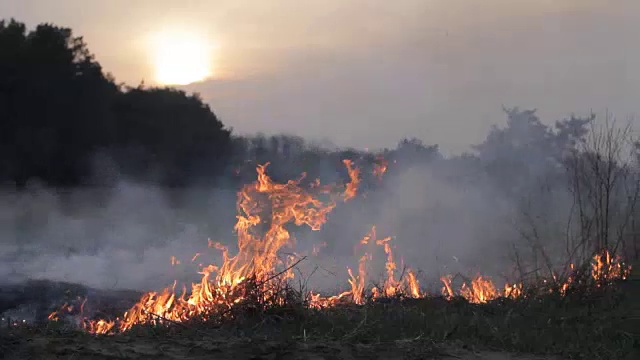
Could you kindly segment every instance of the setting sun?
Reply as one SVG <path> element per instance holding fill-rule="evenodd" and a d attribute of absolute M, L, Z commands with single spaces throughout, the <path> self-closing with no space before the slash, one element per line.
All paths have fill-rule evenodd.
<path fill-rule="evenodd" d="M 203 80 L 211 76 L 212 46 L 205 38 L 194 33 L 178 31 L 165 31 L 154 35 L 152 39 L 153 50 L 152 54 L 152 58 L 155 74 L 155 80 L 159 83 L 165 85 L 184 85 Z"/>

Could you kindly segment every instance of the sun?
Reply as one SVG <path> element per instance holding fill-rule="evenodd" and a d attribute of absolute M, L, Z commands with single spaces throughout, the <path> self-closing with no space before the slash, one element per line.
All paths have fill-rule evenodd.
<path fill-rule="evenodd" d="M 191 83 L 205 80 L 212 75 L 212 56 L 213 48 L 210 42 L 204 37 L 192 32 L 191 31 L 165 31 L 154 33 L 151 40 L 152 48 L 152 61 L 155 73 L 155 79 L 159 84 L 166 85 L 186 85 Z"/>

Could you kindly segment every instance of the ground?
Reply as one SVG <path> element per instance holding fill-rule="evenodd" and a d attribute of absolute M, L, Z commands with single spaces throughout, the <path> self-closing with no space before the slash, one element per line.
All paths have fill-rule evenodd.
<path fill-rule="evenodd" d="M 227 323 L 196 322 L 170 326 L 140 327 L 124 334 L 109 336 L 95 336 L 71 329 L 59 323 L 49 323 L 39 326 L 22 326 L 0 329 L 0 357 L 12 360 L 33 359 L 222 359 L 448 359 L 640 359 L 640 278 L 636 272 L 629 280 L 618 283 L 610 289 L 586 292 L 562 297 L 552 296 L 526 300 L 501 300 L 485 304 L 471 304 L 461 299 L 446 300 L 441 298 L 378 302 L 363 306 L 347 305 L 318 311 L 293 305 L 277 308 L 240 308 Z"/>
<path fill-rule="evenodd" d="M 332 359 L 452 359 L 504 360 L 511 359 L 529 360 L 540 359 L 554 359 L 559 357 L 525 355 L 494 351 L 474 351 L 461 345 L 451 344 L 438 344 L 422 339 L 414 339 L 374 344 L 357 344 L 340 342 L 312 341 L 276 341 L 257 339 L 202 338 L 198 339 L 176 338 L 158 338 L 127 336 L 111 337 L 92 337 L 74 336 L 66 337 L 36 336 L 23 339 L 14 339 L 16 348 L 7 359 L 164 359 L 168 360 L 189 359 L 231 359 L 235 360 L 250 359 L 261 360 L 282 359 L 307 359 L 311 360 Z"/>

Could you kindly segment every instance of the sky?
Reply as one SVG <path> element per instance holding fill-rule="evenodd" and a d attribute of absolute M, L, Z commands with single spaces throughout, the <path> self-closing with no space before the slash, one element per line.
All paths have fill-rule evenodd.
<path fill-rule="evenodd" d="M 6 19 L 13 17 L 31 27 L 44 22 L 72 28 L 75 34 L 83 36 L 99 62 L 121 82 L 133 85 L 154 83 L 147 35 L 167 29 L 189 30 L 202 35 L 214 46 L 211 79 L 183 87 L 199 93 L 224 123 L 239 134 L 283 132 L 358 148 L 393 147 L 402 137 L 417 137 L 429 144 L 439 144 L 444 153 L 458 153 L 483 140 L 492 124 L 504 124 L 502 105 L 536 109 L 546 123 L 575 114 L 612 112 L 618 119 L 627 120 L 640 110 L 640 47 L 636 44 L 640 34 L 640 2 L 636 0 L 316 0 L 276 0 L 262 1 L 230 0 L 56 0 L 0 0 L 0 15 Z"/>

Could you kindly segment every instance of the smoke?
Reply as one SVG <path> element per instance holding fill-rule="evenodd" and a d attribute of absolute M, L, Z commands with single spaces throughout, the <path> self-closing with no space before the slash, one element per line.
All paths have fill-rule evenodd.
<path fill-rule="evenodd" d="M 232 255 L 237 240 L 233 231 L 236 218 L 236 189 L 195 187 L 177 190 L 163 189 L 121 180 L 116 187 L 105 189 L 76 189 L 61 193 L 35 184 L 22 193 L 5 191 L 0 194 L 0 219 L 3 225 L 0 229 L 0 277 L 13 281 L 28 279 L 44 279 L 77 283 L 97 288 L 148 290 L 170 285 L 176 280 L 186 283 L 199 280 L 199 264 L 220 264 L 221 258 L 219 251 L 207 247 L 208 238 L 229 245 Z M 296 239 L 295 249 L 282 249 L 308 256 L 296 269 L 299 280 L 315 290 L 331 292 L 348 286 L 347 267 L 356 270 L 363 250 L 357 243 L 376 225 L 378 240 L 391 235 L 398 277 L 405 272 L 405 265 L 418 272 L 423 285 L 430 289 L 439 289 L 439 276 L 459 272 L 470 276 L 477 272 L 497 277 L 513 275 L 513 244 L 521 237 L 519 219 L 522 200 L 506 197 L 497 184 L 480 177 L 465 182 L 468 163 L 454 159 L 442 159 L 420 164 L 399 158 L 398 164 L 375 190 L 363 188 L 356 199 L 338 205 L 320 231 L 290 227 Z M 386 256 L 380 246 L 374 248 L 368 281 L 376 281 L 384 277 Z M 531 194 L 522 195 L 537 200 L 538 213 L 550 213 L 543 205 L 551 204 L 550 200 Z M 554 209 L 568 208 L 569 197 L 553 195 Z M 335 169 L 325 166 L 318 170 L 323 178 L 336 179 Z M 317 256 L 312 255 L 313 248 L 320 249 Z M 287 164 L 278 164 L 283 170 Z"/>
<path fill-rule="evenodd" d="M 450 160 L 435 163 L 410 166 L 400 166 L 387 176 L 382 187 L 373 192 L 365 192 L 357 199 L 330 214 L 328 222 L 318 235 L 316 240 L 330 244 L 320 254 L 319 258 L 311 258 L 305 269 L 307 273 L 316 269 L 310 283 L 321 288 L 345 288 L 347 284 L 347 267 L 357 271 L 358 259 L 368 250 L 374 258 L 368 262 L 369 270 L 368 282 L 384 279 L 386 256 L 381 246 L 375 246 L 364 249 L 357 244 L 375 224 L 377 240 L 390 236 L 395 260 L 397 264 L 396 277 L 404 276 L 409 268 L 416 272 L 424 287 L 432 291 L 440 290 L 440 276 L 459 272 L 466 275 L 473 275 L 477 272 L 503 278 L 513 274 L 508 272 L 513 270 L 512 243 L 519 237 L 514 215 L 518 203 L 500 195 L 493 184 L 479 181 L 470 185 L 449 180 L 449 176 L 460 173 L 442 165 Z"/>
<path fill-rule="evenodd" d="M 492 271 L 491 266 L 504 254 L 500 246 L 504 237 L 510 235 L 509 222 L 510 204 L 503 199 L 493 197 L 490 188 L 457 186 L 439 177 L 437 168 L 426 166 L 404 170 L 389 185 L 388 195 L 384 200 L 390 205 L 382 207 L 379 215 L 381 228 L 395 235 L 399 252 L 404 255 L 405 262 L 416 266 L 427 273 L 436 276 L 454 271 L 468 271 L 473 270 Z M 493 253 L 484 250 L 493 249 Z"/>
<path fill-rule="evenodd" d="M 231 241 L 235 207 L 235 195 L 233 191 L 217 189 L 191 189 L 172 191 L 122 181 L 114 189 L 78 189 L 63 193 L 35 186 L 22 193 L 5 191 L 1 195 L 0 215 L 2 223 L 0 249 L 1 258 L 0 277 L 15 281 L 30 278 L 73 282 L 99 288 L 149 289 L 165 286 L 175 279 L 191 279 L 196 272 L 184 266 L 172 266 L 171 257 L 188 264 L 195 253 L 206 251 L 208 238 Z"/>

